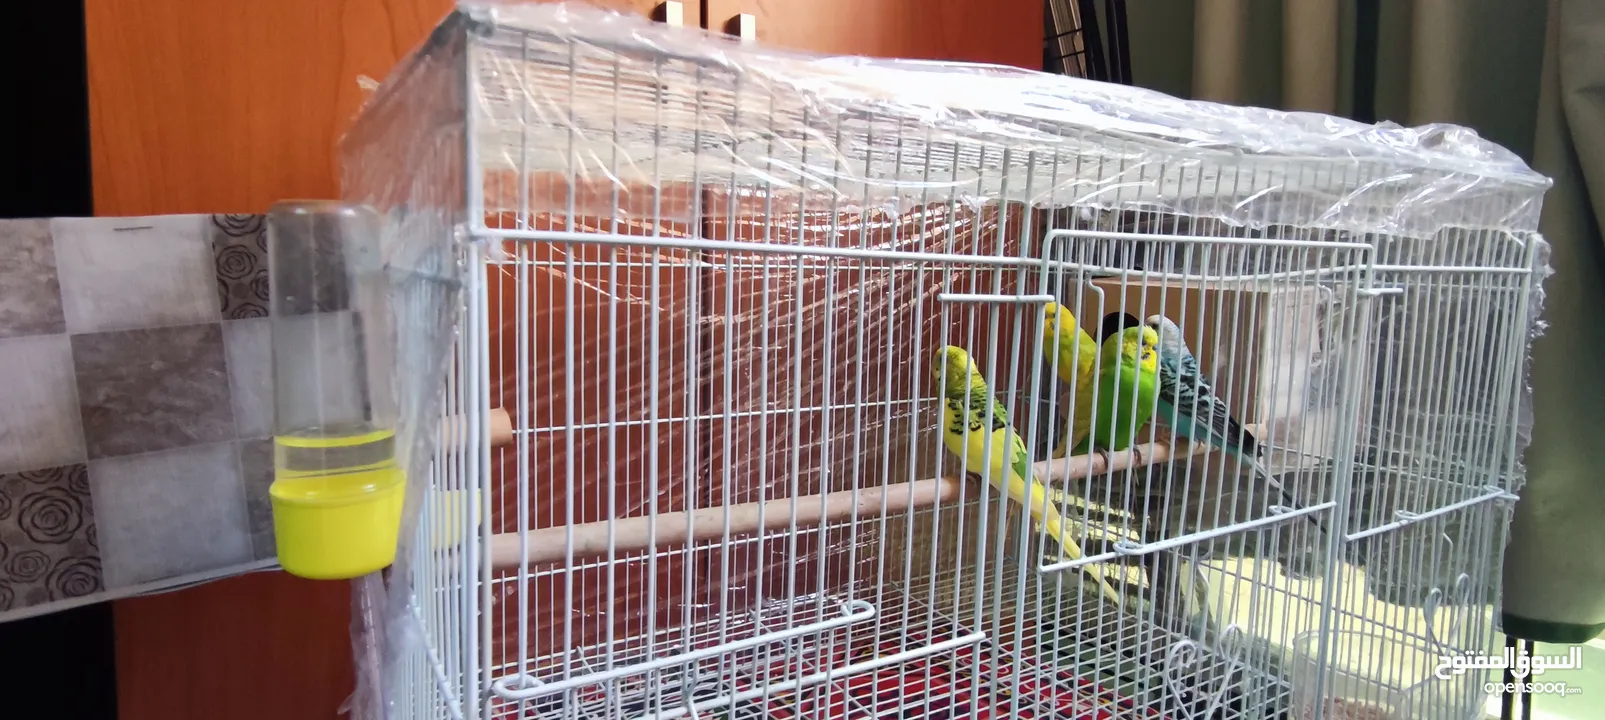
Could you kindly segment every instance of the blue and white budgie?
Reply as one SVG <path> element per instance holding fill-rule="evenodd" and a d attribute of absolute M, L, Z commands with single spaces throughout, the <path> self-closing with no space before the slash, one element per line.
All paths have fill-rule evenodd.
<path fill-rule="evenodd" d="M 1202 442 L 1227 452 L 1235 458 L 1248 463 L 1267 486 L 1277 492 L 1286 506 L 1295 510 L 1301 507 L 1293 496 L 1269 472 L 1261 460 L 1263 449 L 1255 438 L 1231 415 L 1226 403 L 1213 393 L 1212 386 L 1184 341 L 1181 329 L 1169 319 L 1157 314 L 1148 318 L 1145 323 L 1159 334 L 1159 397 L 1155 416 L 1178 435 L 1192 442 Z M 1310 518 L 1324 534 L 1325 524 L 1314 514 Z"/>

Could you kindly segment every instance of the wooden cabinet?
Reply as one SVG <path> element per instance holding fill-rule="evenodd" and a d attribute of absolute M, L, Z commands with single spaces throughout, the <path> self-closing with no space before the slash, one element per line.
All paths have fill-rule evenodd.
<path fill-rule="evenodd" d="M 1041 67 L 1043 32 L 1043 3 L 1038 0 L 998 0 L 990 3 L 973 0 L 703 0 L 709 29 L 725 29 L 732 18 L 742 14 L 750 15 L 759 43 L 820 53 L 995 63 L 1037 69 Z"/>
<path fill-rule="evenodd" d="M 95 211 L 101 215 L 263 211 L 277 199 L 338 195 L 336 144 L 364 99 L 358 76 L 382 79 L 397 60 L 422 40 L 453 4 L 452 0 L 85 0 Z M 300 580 L 268 572 L 116 604 L 117 679 L 121 720 L 196 718 L 333 720 L 352 689 L 348 584 Z M 751 13 L 759 42 L 826 53 L 964 60 L 1037 67 L 1041 57 L 1041 0 L 791 0 L 707 0 L 682 4 L 684 25 L 721 27 L 730 16 Z M 603 0 L 602 4 L 643 14 L 655 11 L 656 0 Z"/>
<path fill-rule="evenodd" d="M 357 77 L 380 78 L 449 11 L 453 0 L 277 0 L 85 0 L 94 211 L 103 216 L 179 213 L 264 212 L 278 198 L 338 196 L 336 143 L 365 98 Z M 353 687 L 348 583 L 304 581 L 275 571 L 230 579 L 165 594 L 114 603 L 119 720 L 167 720 L 205 718 L 334 720 Z"/>

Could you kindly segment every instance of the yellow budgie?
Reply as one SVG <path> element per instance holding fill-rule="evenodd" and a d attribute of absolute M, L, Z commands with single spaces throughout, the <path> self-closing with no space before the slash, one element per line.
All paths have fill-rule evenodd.
<path fill-rule="evenodd" d="M 1079 324 L 1073 314 L 1059 303 L 1051 302 L 1045 306 L 1043 327 L 1044 349 L 1051 367 L 1056 366 L 1059 379 L 1074 390 L 1073 408 L 1066 418 L 1066 426 L 1052 454 L 1055 459 L 1065 457 L 1068 449 L 1079 445 L 1091 429 L 1094 389 L 1097 378 L 1095 366 L 1099 351 L 1098 343 Z"/>
<path fill-rule="evenodd" d="M 1030 454 L 1022 439 L 1010 425 L 1005 408 L 993 398 L 982 374 L 966 351 L 954 346 L 944 346 L 933 361 L 933 373 L 943 397 L 943 441 L 949 451 L 964 460 L 967 471 L 981 475 L 992 485 L 1028 509 L 1029 513 L 1073 560 L 1083 556 L 1082 550 L 1065 531 L 1063 517 L 1048 497 L 1047 488 L 1034 477 Z M 1103 578 L 1089 568 L 1105 596 L 1118 605 L 1122 597 Z"/>

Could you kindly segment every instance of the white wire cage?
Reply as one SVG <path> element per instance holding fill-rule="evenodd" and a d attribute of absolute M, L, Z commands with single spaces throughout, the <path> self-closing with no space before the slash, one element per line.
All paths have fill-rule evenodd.
<path fill-rule="evenodd" d="M 417 503 L 419 522 L 390 581 L 407 589 L 388 621 L 382 692 L 393 716 L 414 718 L 937 717 L 1339 718 L 1369 704 L 1380 717 L 1479 717 L 1485 677 L 1433 675 L 1441 654 L 1490 649 L 1502 535 L 1520 483 L 1526 361 L 1546 252 L 1534 229 L 1544 181 L 1507 153 L 1458 128 L 1370 128 L 1328 118 L 1183 102 L 1144 91 L 1002 68 L 800 56 L 571 6 L 462 5 L 379 92 L 344 145 L 352 198 L 429 222 L 395 223 L 392 232 L 452 243 L 469 269 L 442 411 L 448 430 Z M 1163 421 L 1133 425 L 1133 447 L 1054 456 L 1078 401 L 1104 395 L 1058 379 L 1064 364 L 1044 347 L 1045 305 L 1061 303 L 1095 339 L 1110 313 L 1174 321 L 1221 402 L 1259 441 L 1259 467 L 1183 439 Z M 1068 530 L 1058 538 L 966 466 L 971 453 L 945 450 L 938 347 L 964 347 L 998 408 L 971 421 L 1015 430 Z M 509 416 L 511 441 L 496 441 L 496 412 Z"/>

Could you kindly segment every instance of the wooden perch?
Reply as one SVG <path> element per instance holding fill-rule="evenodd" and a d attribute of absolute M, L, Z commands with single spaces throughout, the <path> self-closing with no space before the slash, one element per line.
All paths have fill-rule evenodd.
<path fill-rule="evenodd" d="M 573 535 L 572 557 L 577 560 L 606 556 L 611 525 L 615 554 L 624 554 L 652 548 L 682 545 L 688 540 L 703 541 L 725 537 L 727 511 L 729 534 L 734 537 L 789 528 L 794 507 L 798 527 L 811 527 L 842 519 L 911 511 L 958 498 L 959 482 L 945 477 L 851 491 L 841 491 L 808 496 L 660 514 L 655 521 L 643 516 L 565 526 L 528 531 L 529 565 L 561 561 L 569 556 L 568 536 Z M 1035 473 L 1050 485 L 1065 478 L 1078 479 L 1207 453 L 1208 445 L 1193 445 L 1182 439 L 1176 452 L 1163 440 L 1111 454 L 1107 466 L 1100 455 L 1082 455 L 1035 463 Z M 495 534 L 489 543 L 493 568 L 501 570 L 516 569 L 520 564 L 520 533 Z M 1250 426 L 1247 430 L 1259 436 L 1262 426 Z"/>
<path fill-rule="evenodd" d="M 689 538 L 694 542 L 724 537 L 727 511 L 731 536 L 788 529 L 795 509 L 797 526 L 813 527 L 830 520 L 903 512 L 958 498 L 959 482 L 941 478 L 849 491 L 699 509 L 691 512 L 674 512 L 658 514 L 655 524 L 647 517 L 622 518 L 612 523 L 615 552 L 619 554 L 684 543 Z M 530 565 L 563 560 L 568 556 L 568 526 L 559 526 L 527 532 Z M 573 526 L 573 558 L 580 559 L 607 555 L 610 522 L 604 521 Z M 495 569 L 515 569 L 521 564 L 519 533 L 494 535 L 489 546 L 492 564 Z"/>
<path fill-rule="evenodd" d="M 1181 459 L 1206 453 L 1212 449 L 1207 445 L 1189 443 L 1186 439 L 1178 438 L 1178 448 L 1173 451 L 1168 440 L 1157 440 L 1152 443 L 1138 445 L 1123 451 L 1109 453 L 1108 463 L 1098 454 L 1071 456 L 1062 459 L 1039 461 L 1034 464 L 1034 471 L 1039 479 L 1049 483 L 1070 479 L 1082 479 L 1108 473 L 1163 463 L 1173 459 Z M 1261 425 L 1248 425 L 1243 428 L 1258 438 L 1264 438 L 1265 427 Z"/>
<path fill-rule="evenodd" d="M 512 423 L 509 413 L 504 408 L 492 408 L 489 413 L 487 421 L 491 447 L 499 447 L 512 444 L 514 437 Z M 461 416 L 451 416 L 443 419 L 441 427 L 441 445 L 443 449 L 454 449 L 458 440 L 457 429 L 458 424 L 462 422 Z"/>

